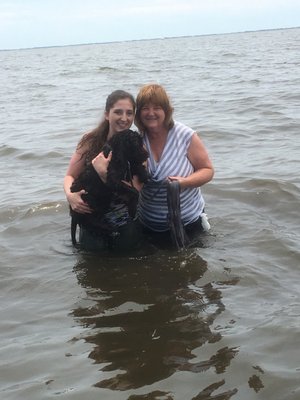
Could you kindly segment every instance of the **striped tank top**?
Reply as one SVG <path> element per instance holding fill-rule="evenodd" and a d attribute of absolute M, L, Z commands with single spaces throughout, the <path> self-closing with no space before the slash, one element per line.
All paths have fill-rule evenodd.
<path fill-rule="evenodd" d="M 150 177 L 149 181 L 145 184 L 140 194 L 138 210 L 138 215 L 141 223 L 153 231 L 162 232 L 169 229 L 167 218 L 168 213 L 167 200 L 167 192 L 166 181 L 168 176 L 179 176 L 186 177 L 193 173 L 194 169 L 187 156 L 188 149 L 194 132 L 192 129 L 179 122 L 175 122 L 174 126 L 169 130 L 165 146 L 160 159 L 157 163 L 153 157 L 147 135 L 144 135 L 144 143 L 149 153 L 148 166 Z M 182 190 L 180 194 L 181 208 L 181 213 L 183 224 L 186 225 L 196 221 L 204 210 L 204 200 L 199 187 L 197 188 L 187 188 Z"/>

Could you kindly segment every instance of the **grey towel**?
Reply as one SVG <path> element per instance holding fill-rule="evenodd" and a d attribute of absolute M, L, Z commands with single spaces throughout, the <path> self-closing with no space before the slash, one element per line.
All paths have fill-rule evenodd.
<path fill-rule="evenodd" d="M 180 198 L 180 185 L 178 181 L 167 181 L 167 193 L 168 215 L 168 222 L 170 230 L 172 240 L 175 246 L 179 249 L 186 248 L 188 243 L 188 239 L 181 219 Z"/>

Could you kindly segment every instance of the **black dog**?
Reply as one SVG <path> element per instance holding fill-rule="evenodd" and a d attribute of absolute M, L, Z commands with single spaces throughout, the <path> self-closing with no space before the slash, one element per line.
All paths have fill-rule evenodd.
<path fill-rule="evenodd" d="M 102 217 L 108 209 L 113 195 L 117 195 L 128 205 L 129 215 L 135 217 L 139 193 L 132 185 L 132 176 L 137 175 L 141 183 L 146 183 L 148 179 L 148 173 L 144 164 L 149 155 L 143 146 L 143 141 L 139 133 L 129 129 L 117 133 L 105 144 L 102 150 L 106 158 L 111 150 L 112 152 L 112 157 L 107 170 L 107 182 L 103 183 L 99 176 L 92 165 L 88 165 L 82 173 L 73 182 L 71 188 L 71 192 L 77 192 L 83 189 L 88 193 L 82 194 L 82 199 L 90 206 L 93 211 L 91 214 L 79 214 L 70 208 L 71 222 L 71 236 L 73 245 L 77 246 L 76 237 L 76 233 L 77 225 L 86 227 L 91 231 L 103 230 L 109 232 L 109 228 L 103 224 Z M 129 185 L 121 181 L 129 182 Z"/>

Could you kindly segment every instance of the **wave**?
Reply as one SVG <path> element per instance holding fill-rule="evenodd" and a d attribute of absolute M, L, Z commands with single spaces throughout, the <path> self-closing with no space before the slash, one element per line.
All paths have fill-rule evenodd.
<path fill-rule="evenodd" d="M 63 155 L 61 152 L 55 151 L 50 151 L 43 153 L 38 153 L 38 154 L 31 151 L 25 151 L 18 155 L 17 158 L 21 160 L 33 160 L 31 161 L 38 160 L 42 160 L 46 158 L 49 159 L 61 159 Z"/>
<path fill-rule="evenodd" d="M 55 201 L 53 202 L 48 202 L 36 204 L 19 205 L 11 206 L 6 206 L 0 210 L 0 215 L 1 225 L 6 226 L 16 221 L 20 221 L 32 218 L 38 216 L 51 216 L 55 215 L 59 213 L 67 215 L 68 213 L 68 206 L 66 201 Z"/>
<path fill-rule="evenodd" d="M 213 191 L 220 194 L 222 192 L 223 194 L 227 192 L 229 194 L 233 192 L 238 193 L 255 193 L 253 194 L 269 193 L 278 196 L 282 202 L 282 200 L 288 201 L 292 203 L 299 202 L 300 198 L 300 188 L 294 183 L 281 180 L 277 180 L 266 178 L 257 178 L 237 177 L 232 178 L 223 178 L 220 182 L 213 184 Z"/>
<path fill-rule="evenodd" d="M 99 67 L 98 66 L 97 71 L 102 73 L 103 71 L 103 73 L 110 72 L 123 72 L 119 69 L 114 67 L 110 67 L 107 66 L 103 67 Z"/>
<path fill-rule="evenodd" d="M 32 89 L 56 89 L 57 87 L 57 85 L 53 84 L 42 84 L 37 82 L 33 82 L 33 83 L 27 85 L 27 88 Z"/>
<path fill-rule="evenodd" d="M 27 211 L 24 216 L 26 218 L 31 216 L 32 215 L 41 214 L 45 215 L 46 214 L 51 214 L 56 213 L 59 211 L 65 211 L 67 207 L 67 202 L 65 201 L 59 201 L 57 202 L 48 202 L 35 205 L 32 205 Z"/>
<path fill-rule="evenodd" d="M 0 146 L 0 156 L 10 156 L 14 154 L 17 154 L 19 151 L 20 150 L 15 147 L 13 147 L 9 145 L 5 145 L 5 144 Z"/>
<path fill-rule="evenodd" d="M 64 155 L 62 152 L 53 150 L 42 152 L 37 153 L 30 150 L 26 150 L 22 149 L 9 145 L 4 144 L 0 146 L 0 157 L 15 156 L 15 158 L 19 159 L 20 160 L 39 160 L 47 158 L 50 159 L 61 159 Z"/>

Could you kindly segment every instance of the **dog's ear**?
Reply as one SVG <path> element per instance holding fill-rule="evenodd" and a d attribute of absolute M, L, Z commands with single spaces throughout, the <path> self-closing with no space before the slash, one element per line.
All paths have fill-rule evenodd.
<path fill-rule="evenodd" d="M 111 150 L 112 152 L 112 147 L 107 143 L 105 144 L 104 145 L 102 149 L 103 152 L 105 157 L 107 158 L 110 152 Z"/>

